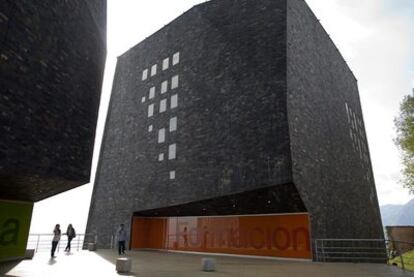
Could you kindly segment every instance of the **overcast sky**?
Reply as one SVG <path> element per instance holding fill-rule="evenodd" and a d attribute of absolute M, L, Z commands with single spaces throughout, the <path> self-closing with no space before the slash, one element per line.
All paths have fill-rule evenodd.
<path fill-rule="evenodd" d="M 401 168 L 400 155 L 393 142 L 395 135 L 393 120 L 398 114 L 399 104 L 404 95 L 411 93 L 414 86 L 414 0 L 306 0 L 339 49 L 358 80 L 362 106 L 372 162 L 380 205 L 389 204 L 403 204 L 413 198 L 398 182 Z M 183 13 L 194 5 L 205 1 L 189 0 L 108 0 L 108 54 L 97 130 L 91 183 L 94 177 L 105 119 L 111 90 L 113 76 L 117 57 Z M 61 194 L 35 204 L 31 228 L 31 233 L 51 232 L 55 223 L 60 223 L 65 229 L 68 223 L 73 223 L 79 233 L 85 230 L 92 189 L 92 183 L 81 187 Z"/>

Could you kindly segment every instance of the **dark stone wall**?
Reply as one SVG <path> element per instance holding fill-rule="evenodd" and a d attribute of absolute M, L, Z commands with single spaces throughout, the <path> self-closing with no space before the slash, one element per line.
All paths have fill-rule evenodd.
<path fill-rule="evenodd" d="M 5 0 L 0 2 L 0 80 L 1 84 L 0 107 L 0 198 L 32 201 L 36 201 L 83 184 L 89 181 L 94 139 L 106 53 L 106 0 L 44 1 L 21 1 Z"/>
<path fill-rule="evenodd" d="M 111 236 L 120 222 L 129 224 L 133 212 L 179 205 L 256 189 L 263 187 L 291 183 L 290 159 L 286 112 L 286 25 L 286 1 L 221 0 L 208 2 L 193 8 L 121 56 L 118 60 L 112 95 L 90 211 L 87 232 L 99 232 L 99 247 L 108 246 Z M 179 74 L 179 87 L 160 95 L 160 84 Z M 180 63 L 164 71 L 160 70 L 162 59 L 173 56 L 175 52 L 180 52 Z M 159 114 L 160 100 L 167 99 L 168 106 L 174 93 L 178 93 L 178 107 Z M 142 82 L 142 71 L 149 68 L 154 64 L 158 65 L 158 73 Z M 168 161 L 168 146 L 171 142 L 177 144 L 177 159 Z M 177 132 L 168 132 L 168 120 L 175 115 L 178 119 Z M 157 130 L 167 128 L 165 143 L 157 143 Z M 147 115 L 148 105 L 155 103 L 155 114 L 150 119 Z M 155 99 L 148 100 L 148 94 L 152 86 L 156 87 Z M 170 170 L 175 170 L 175 180 L 168 179 Z M 159 153 L 164 153 L 165 161 L 157 160 Z M 153 132 L 148 131 L 148 125 L 153 125 Z M 146 102 L 140 102 L 145 95 Z"/>
<path fill-rule="evenodd" d="M 366 137 L 356 79 L 331 40 L 311 11 L 302 0 L 288 0 L 287 38 L 287 50 L 288 112 L 292 159 L 293 180 L 311 216 L 312 234 L 314 238 L 365 238 L 376 239 L 383 238 L 382 227 Z"/>

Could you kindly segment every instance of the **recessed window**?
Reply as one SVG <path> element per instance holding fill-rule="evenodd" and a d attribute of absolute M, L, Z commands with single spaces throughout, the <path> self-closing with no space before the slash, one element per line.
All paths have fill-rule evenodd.
<path fill-rule="evenodd" d="M 179 63 L 180 55 L 179 51 L 178 53 L 177 51 L 173 56 L 172 66 L 173 65 L 175 65 Z"/>
<path fill-rule="evenodd" d="M 348 123 L 350 123 L 349 109 L 347 103 L 345 103 L 346 113 L 347 113 Z"/>
<path fill-rule="evenodd" d="M 160 153 L 158 156 L 158 161 L 163 161 L 164 159 L 164 153 Z"/>
<path fill-rule="evenodd" d="M 152 132 L 153 130 L 153 125 L 149 125 L 148 128 L 148 132 Z"/>
<path fill-rule="evenodd" d="M 174 179 L 175 179 L 175 170 L 169 172 L 169 176 L 171 180 Z"/>
<path fill-rule="evenodd" d="M 145 69 L 142 73 L 142 80 L 146 80 L 148 76 L 148 69 Z"/>
<path fill-rule="evenodd" d="M 163 60 L 162 66 L 162 70 L 165 70 L 169 68 L 169 58 L 167 58 Z"/>
<path fill-rule="evenodd" d="M 166 111 L 167 103 L 167 99 L 163 99 L 160 101 L 160 105 L 159 112 L 161 113 Z"/>
<path fill-rule="evenodd" d="M 161 94 L 162 94 L 166 92 L 167 92 L 168 88 L 168 81 L 163 81 L 161 85 Z"/>
<path fill-rule="evenodd" d="M 180 76 L 176 75 L 172 77 L 171 84 L 171 89 L 174 89 L 178 87 L 179 83 L 179 77 Z"/>
<path fill-rule="evenodd" d="M 154 64 L 151 68 L 151 76 L 152 76 L 156 75 L 157 71 L 157 64 Z"/>
<path fill-rule="evenodd" d="M 146 97 L 144 97 L 146 96 L 142 97 L 141 101 L 143 104 L 146 100 Z"/>
<path fill-rule="evenodd" d="M 176 144 L 171 144 L 170 146 L 169 144 L 168 157 L 169 160 L 176 159 Z"/>
<path fill-rule="evenodd" d="M 154 104 L 150 104 L 148 107 L 148 117 L 149 117 L 153 116 L 154 112 Z"/>
<path fill-rule="evenodd" d="M 178 130 L 177 129 L 177 117 L 174 117 L 170 119 L 169 124 L 169 130 L 170 132 Z"/>
<path fill-rule="evenodd" d="M 357 129 L 357 126 L 356 123 L 357 125 L 356 120 L 356 115 L 352 110 L 353 122 L 355 130 Z"/>
<path fill-rule="evenodd" d="M 171 96 L 170 107 L 172 109 L 177 107 L 178 105 L 178 95 L 176 94 Z"/>
<path fill-rule="evenodd" d="M 165 128 L 161 128 L 163 129 L 159 129 L 158 134 L 158 143 L 162 143 L 165 142 Z"/>
<path fill-rule="evenodd" d="M 155 87 L 151 87 L 149 91 L 149 99 L 151 99 L 155 97 Z"/>

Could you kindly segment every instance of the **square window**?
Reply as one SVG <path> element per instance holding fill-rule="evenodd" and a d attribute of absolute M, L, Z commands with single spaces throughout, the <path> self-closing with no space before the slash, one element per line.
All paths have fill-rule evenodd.
<path fill-rule="evenodd" d="M 168 157 L 169 160 L 176 159 L 176 144 L 171 144 L 170 146 L 169 144 Z"/>
<path fill-rule="evenodd" d="M 170 104 L 170 108 L 172 109 L 177 107 L 178 105 L 178 95 L 176 94 L 171 96 Z"/>
<path fill-rule="evenodd" d="M 171 84 L 171 89 L 174 89 L 178 87 L 179 81 L 179 77 L 178 75 L 174 75 L 176 76 L 172 77 Z"/>
<path fill-rule="evenodd" d="M 166 92 L 167 92 L 168 88 L 168 81 L 163 81 L 161 85 L 161 94 L 162 94 Z"/>
<path fill-rule="evenodd" d="M 160 101 L 160 105 L 159 112 L 161 113 L 166 111 L 167 103 L 167 99 L 163 99 Z"/>
<path fill-rule="evenodd" d="M 177 52 L 173 55 L 173 58 L 172 65 L 175 65 L 179 63 L 180 54 L 181 53 Z"/>
<path fill-rule="evenodd" d="M 149 97 L 147 98 L 151 99 L 155 97 L 155 87 L 151 87 L 149 91 Z"/>
<path fill-rule="evenodd" d="M 142 97 L 141 101 L 143 104 L 146 100 L 146 97 L 144 97 L 146 96 Z"/>
<path fill-rule="evenodd" d="M 145 69 L 142 73 L 142 80 L 146 80 L 148 76 L 148 69 Z"/>
<path fill-rule="evenodd" d="M 154 113 L 154 104 L 150 104 L 148 107 L 148 117 L 152 117 Z"/>
<path fill-rule="evenodd" d="M 165 70 L 169 68 L 169 58 L 167 58 L 163 60 L 162 66 L 162 70 Z"/>
<path fill-rule="evenodd" d="M 152 132 L 153 130 L 153 125 L 149 125 L 148 128 L 148 132 Z"/>
<path fill-rule="evenodd" d="M 154 64 L 151 68 L 151 76 L 152 76 L 156 75 L 157 71 L 157 64 Z"/>
<path fill-rule="evenodd" d="M 164 159 L 164 153 L 160 153 L 158 156 L 158 161 L 163 161 Z"/>
<path fill-rule="evenodd" d="M 175 170 L 169 172 L 169 178 L 172 179 L 170 180 L 175 179 Z"/>
<path fill-rule="evenodd" d="M 158 143 L 162 143 L 165 142 L 165 128 L 161 128 L 163 129 L 159 129 L 158 134 Z"/>
<path fill-rule="evenodd" d="M 177 117 L 174 117 L 170 119 L 169 124 L 169 130 L 170 132 L 178 130 L 177 129 Z"/>

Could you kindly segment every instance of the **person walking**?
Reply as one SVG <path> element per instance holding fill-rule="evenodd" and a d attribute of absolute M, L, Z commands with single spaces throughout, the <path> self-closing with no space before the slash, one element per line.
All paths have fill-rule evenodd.
<path fill-rule="evenodd" d="M 120 227 L 117 232 L 118 242 L 118 251 L 119 255 L 124 254 L 125 254 L 125 243 L 127 239 L 127 235 L 125 230 L 124 228 L 124 224 L 120 224 Z"/>
<path fill-rule="evenodd" d="M 72 239 L 76 237 L 76 233 L 74 228 L 73 228 L 72 224 L 69 224 L 67 228 L 67 230 L 66 234 L 68 239 L 66 240 L 68 240 L 67 245 L 65 249 L 65 252 L 70 252 L 71 248 L 71 243 Z"/>
<path fill-rule="evenodd" d="M 61 233 L 60 226 L 61 225 L 57 224 L 56 225 L 53 232 L 54 234 L 52 241 L 51 258 L 53 258 L 55 257 L 55 253 L 56 249 L 61 237 Z"/>

